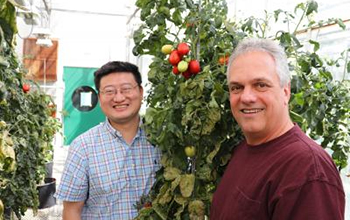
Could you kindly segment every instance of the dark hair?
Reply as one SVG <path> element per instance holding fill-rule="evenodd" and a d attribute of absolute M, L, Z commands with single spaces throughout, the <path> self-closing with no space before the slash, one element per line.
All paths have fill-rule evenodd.
<path fill-rule="evenodd" d="M 137 66 L 128 62 L 114 61 L 112 61 L 105 64 L 97 70 L 94 73 L 94 81 L 96 89 L 99 91 L 101 78 L 112 73 L 116 73 L 125 72 L 133 74 L 134 77 L 139 86 L 141 86 L 142 82 L 141 74 L 140 73 Z"/>

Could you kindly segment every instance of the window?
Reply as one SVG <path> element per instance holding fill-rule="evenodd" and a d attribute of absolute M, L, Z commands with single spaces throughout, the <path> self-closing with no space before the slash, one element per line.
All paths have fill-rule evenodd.
<path fill-rule="evenodd" d="M 42 47 L 36 44 L 37 38 L 24 38 L 23 55 L 23 62 L 24 66 L 28 71 L 27 78 L 32 79 L 36 81 L 53 82 L 57 80 L 57 58 L 58 40 L 52 40 L 53 45 L 50 47 Z"/>

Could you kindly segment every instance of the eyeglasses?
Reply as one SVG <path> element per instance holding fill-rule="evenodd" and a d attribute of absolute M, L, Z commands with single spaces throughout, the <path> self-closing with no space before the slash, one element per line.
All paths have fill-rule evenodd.
<path fill-rule="evenodd" d="M 106 97 L 112 97 L 116 95 L 119 89 L 120 94 L 125 95 L 127 95 L 131 93 L 138 85 L 123 85 L 118 89 L 114 87 L 107 87 L 102 90 L 100 90 L 100 93 L 104 95 Z"/>

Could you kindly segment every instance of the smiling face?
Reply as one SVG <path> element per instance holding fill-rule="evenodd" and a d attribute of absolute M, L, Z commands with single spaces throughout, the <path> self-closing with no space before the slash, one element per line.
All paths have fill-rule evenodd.
<path fill-rule="evenodd" d="M 132 73 L 124 72 L 119 73 L 112 73 L 102 77 L 100 83 L 100 91 L 99 96 L 101 108 L 109 120 L 112 126 L 116 128 L 119 125 L 131 123 L 139 123 L 139 112 L 141 105 L 143 97 L 143 88 L 138 85 Z M 103 92 L 106 91 L 112 91 L 117 88 L 117 93 L 111 95 Z M 120 93 L 122 89 L 124 92 Z"/>
<path fill-rule="evenodd" d="M 228 78 L 231 110 L 234 117 L 240 126 L 246 138 L 248 144 L 255 145 L 267 142 L 278 137 L 294 126 L 289 117 L 288 104 L 290 96 L 290 86 L 288 85 L 281 87 L 279 77 L 276 72 L 275 63 L 274 59 L 267 52 L 257 51 L 252 51 L 241 54 L 234 60 L 230 66 Z"/>

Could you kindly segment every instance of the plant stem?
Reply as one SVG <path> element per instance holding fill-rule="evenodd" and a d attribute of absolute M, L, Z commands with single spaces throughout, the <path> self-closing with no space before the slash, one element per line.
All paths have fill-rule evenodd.
<path fill-rule="evenodd" d="M 306 11 L 308 7 L 309 3 L 307 3 L 305 9 L 304 8 L 303 13 L 296 27 L 295 26 L 295 30 L 293 32 L 294 36 L 297 31 L 299 27 L 299 26 L 304 18 L 304 17 L 306 13 Z M 288 19 L 287 19 L 288 21 L 290 20 Z"/>
<path fill-rule="evenodd" d="M 350 50 L 346 50 L 345 61 L 344 65 L 343 76 L 342 81 L 344 81 L 345 80 L 345 76 L 347 72 L 348 57 L 349 51 Z"/>

